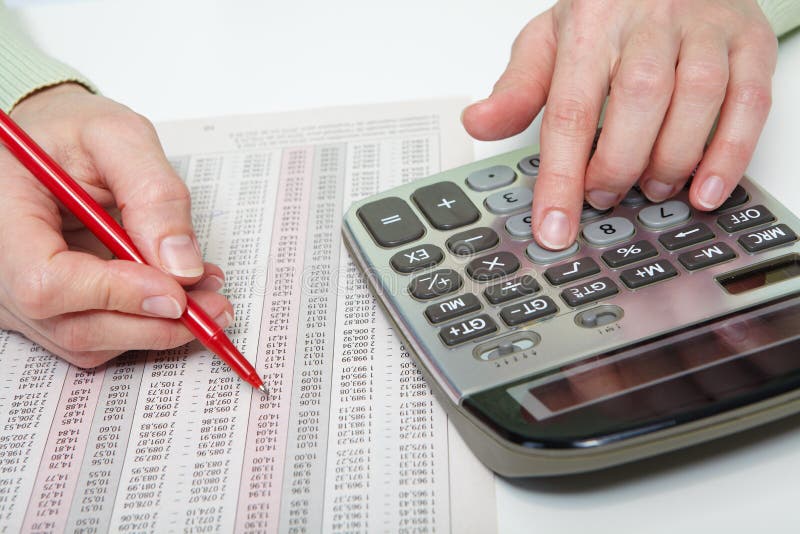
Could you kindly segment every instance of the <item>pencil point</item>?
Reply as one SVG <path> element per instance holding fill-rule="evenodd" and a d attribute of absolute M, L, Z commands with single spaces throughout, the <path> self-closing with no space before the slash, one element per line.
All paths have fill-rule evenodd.
<path fill-rule="evenodd" d="M 269 397 L 269 392 L 267 388 L 266 384 L 263 384 L 257 388 L 267 397 Z"/>

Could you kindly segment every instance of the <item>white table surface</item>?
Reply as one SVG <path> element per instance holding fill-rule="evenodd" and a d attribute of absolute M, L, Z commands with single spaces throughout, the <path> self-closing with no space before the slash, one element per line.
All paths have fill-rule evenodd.
<path fill-rule="evenodd" d="M 11 0 L 23 24 L 45 50 L 80 69 L 100 86 L 105 94 L 127 104 L 156 122 L 172 119 L 465 95 L 476 99 L 485 96 L 506 63 L 511 42 L 526 21 L 550 3 L 539 0 L 470 1 L 466 0 L 407 0 L 390 2 L 375 0 L 298 0 L 278 2 L 247 0 L 49 0 Z M 609 471 L 564 479 L 514 481 L 496 480 L 500 532 L 797 532 L 800 527 L 799 487 L 800 461 L 800 416 L 735 437 Z M 748 173 L 800 214 L 800 98 L 800 34 L 783 42 L 775 82 L 773 110 Z M 475 145 L 479 157 L 539 141 L 537 122 L 527 132 L 507 142 Z"/>

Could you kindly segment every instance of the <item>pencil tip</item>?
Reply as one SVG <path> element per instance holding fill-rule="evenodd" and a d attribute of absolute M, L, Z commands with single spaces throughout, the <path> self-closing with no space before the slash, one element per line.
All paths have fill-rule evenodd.
<path fill-rule="evenodd" d="M 261 383 L 263 384 L 257 388 L 264 394 L 264 395 L 268 397 L 269 396 L 269 392 L 266 385 L 266 384 Z"/>

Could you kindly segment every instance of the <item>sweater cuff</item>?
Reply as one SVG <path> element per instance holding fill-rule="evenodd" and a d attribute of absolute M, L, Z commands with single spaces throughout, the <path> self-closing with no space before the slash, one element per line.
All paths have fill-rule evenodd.
<path fill-rule="evenodd" d="M 757 0 L 757 1 L 778 38 L 799 27 L 800 27 L 800 0 Z"/>
<path fill-rule="evenodd" d="M 0 28 L 0 108 L 7 112 L 28 95 L 45 88 L 67 82 L 75 82 L 82 85 L 92 92 L 98 92 L 95 86 L 85 77 L 77 71 L 66 65 L 46 55 L 25 40 L 16 38 L 13 31 L 9 32 L 6 28 Z"/>

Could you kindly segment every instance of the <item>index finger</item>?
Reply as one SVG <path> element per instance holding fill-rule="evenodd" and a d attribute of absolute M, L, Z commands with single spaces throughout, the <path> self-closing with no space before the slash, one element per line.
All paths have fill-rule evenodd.
<path fill-rule="evenodd" d="M 584 194 L 584 179 L 603 102 L 608 92 L 609 69 L 596 49 L 597 40 L 567 26 L 561 35 L 554 74 L 543 118 L 541 134 L 541 163 L 535 189 L 532 213 L 532 231 L 537 242 L 546 248 L 558 250 L 568 247 L 576 239 Z"/>

